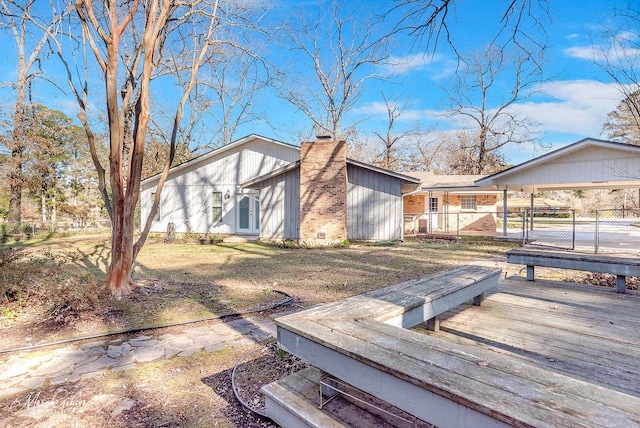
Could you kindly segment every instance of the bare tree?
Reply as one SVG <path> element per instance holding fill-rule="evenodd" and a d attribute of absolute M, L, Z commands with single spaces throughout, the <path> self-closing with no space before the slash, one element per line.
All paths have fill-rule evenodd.
<path fill-rule="evenodd" d="M 447 161 L 446 156 L 451 148 L 446 139 L 439 135 L 431 132 L 421 132 L 414 136 L 415 140 L 415 149 L 409 159 L 407 169 L 411 171 L 425 171 L 437 173 L 443 173 L 447 171 Z"/>
<path fill-rule="evenodd" d="M 399 97 L 390 99 L 382 92 L 382 97 L 384 101 L 387 117 L 385 133 L 374 132 L 380 142 L 384 145 L 382 153 L 375 157 L 379 159 L 373 163 L 389 170 L 398 169 L 402 169 L 403 161 L 400 156 L 401 146 L 408 138 L 418 133 L 416 129 L 411 129 L 403 131 L 397 131 L 397 121 L 408 107 L 408 101 L 401 102 Z"/>
<path fill-rule="evenodd" d="M 442 172 L 449 174 L 461 174 L 465 175 L 490 174 L 498 172 L 504 169 L 506 163 L 503 157 L 499 152 L 495 151 L 485 152 L 483 159 L 482 169 L 478 169 L 479 148 L 477 141 L 477 136 L 466 131 L 458 131 L 453 138 L 450 138 L 444 141 L 443 164 Z"/>
<path fill-rule="evenodd" d="M 625 9 L 616 9 L 615 14 L 621 23 L 618 28 L 606 30 L 601 36 L 606 42 L 599 48 L 593 51 L 593 60 L 613 81 L 620 93 L 622 99 L 616 110 L 610 113 L 603 130 L 608 133 L 609 138 L 634 144 L 640 144 L 640 67 L 638 61 L 640 57 L 640 8 L 629 7 Z"/>
<path fill-rule="evenodd" d="M 157 211 L 161 192 L 176 152 L 177 136 L 183 116 L 183 109 L 198 81 L 200 67 L 209 61 L 220 41 L 217 37 L 226 19 L 230 19 L 232 10 L 221 10 L 217 1 L 183 1 L 151 0 L 120 3 L 115 0 L 105 0 L 96 4 L 90 0 L 76 0 L 75 9 L 81 28 L 83 53 L 88 48 L 103 74 L 109 142 L 109 192 L 105 182 L 105 169 L 98 158 L 95 135 L 88 120 L 88 96 L 89 55 L 85 56 L 84 67 L 77 80 L 60 41 L 52 37 L 59 56 L 66 67 L 69 86 L 76 96 L 80 110 L 79 117 L 87 135 L 95 167 L 98 172 L 101 191 L 112 222 L 111 257 L 106 279 L 112 293 L 116 297 L 131 293 L 135 286 L 132 276 L 133 264 L 149 233 L 151 222 Z M 151 119 L 152 82 L 157 78 L 162 85 L 171 84 L 181 88 L 172 120 L 169 154 L 165 162 L 148 218 L 144 219 L 140 236 L 134 240 L 134 222 L 136 206 L 139 200 L 146 141 Z"/>
<path fill-rule="evenodd" d="M 496 157 L 499 150 L 507 144 L 518 144 L 536 141 L 535 126 L 529 119 L 518 113 L 516 103 L 530 96 L 529 88 L 540 81 L 538 62 L 532 62 L 526 52 L 517 53 L 511 58 L 498 46 L 489 46 L 483 53 L 474 55 L 469 62 L 468 68 L 456 75 L 456 82 L 453 89 L 445 90 L 452 107 L 446 116 L 459 120 L 466 131 L 465 144 L 470 134 L 473 138 L 472 151 L 476 155 L 468 160 L 474 163 L 469 169 L 477 174 L 486 173 L 492 157 Z M 510 82 L 508 87 L 501 87 L 499 82 Z"/>
<path fill-rule="evenodd" d="M 387 21 L 395 22 L 390 33 L 406 32 L 414 36 L 425 50 L 435 51 L 443 38 L 451 47 L 464 63 L 464 55 L 458 49 L 458 38 L 467 37 L 467 34 L 453 34 L 451 28 L 451 21 L 456 19 L 456 9 L 460 2 L 456 0 L 398 0 L 390 10 L 384 14 Z M 546 33 L 544 29 L 544 20 L 548 17 L 547 0 L 507 0 L 496 7 L 500 14 L 499 22 L 495 26 L 491 23 L 486 23 L 488 28 L 495 28 L 494 32 L 489 34 L 489 38 L 486 43 L 498 46 L 503 50 L 509 46 L 515 46 L 529 54 L 533 60 L 539 58 L 537 52 L 545 48 Z M 459 7 L 494 7 L 494 2 L 484 4 L 470 3 Z"/>
<path fill-rule="evenodd" d="M 15 44 L 17 60 L 17 74 L 13 86 L 15 90 L 15 102 L 13 108 L 10 136 L 6 143 L 11 153 L 11 160 L 7 178 L 9 183 L 10 191 L 8 221 L 10 227 L 18 227 L 21 221 L 22 192 L 23 186 L 23 153 L 28 142 L 25 137 L 24 132 L 28 100 L 28 92 L 34 80 L 42 75 L 40 68 L 40 61 L 49 33 L 54 33 L 63 15 L 54 8 L 50 8 L 51 15 L 43 16 L 37 16 L 32 13 L 36 8 L 36 0 L 22 1 L 0 0 L 0 28 L 12 34 Z M 32 21 L 36 21 L 39 25 L 33 25 Z M 40 32 L 40 27 L 47 30 Z"/>
<path fill-rule="evenodd" d="M 284 80 L 281 84 L 281 94 L 313 122 L 316 133 L 326 133 L 337 138 L 346 128 L 343 123 L 346 113 L 357 103 L 368 80 L 382 77 L 375 73 L 374 67 L 381 64 L 388 56 L 385 39 L 378 38 L 379 31 L 373 19 L 355 18 L 354 11 L 348 12 L 341 9 L 338 0 L 333 0 L 327 13 L 317 18 L 307 17 L 301 18 L 296 26 L 290 30 L 290 49 L 296 54 L 292 60 L 300 70 L 306 68 L 306 72 L 296 74 L 283 72 Z"/>
<path fill-rule="evenodd" d="M 261 58 L 245 50 L 234 47 L 228 47 L 225 52 L 220 55 L 209 74 L 204 76 L 204 84 L 212 90 L 211 98 L 202 117 L 212 117 L 218 126 L 218 132 L 214 135 L 221 145 L 227 145 L 233 141 L 238 127 L 261 117 L 254 104 L 255 96 L 261 91 L 268 86 L 269 78 L 268 73 Z M 258 49 L 252 49 L 254 53 Z"/>
<path fill-rule="evenodd" d="M 179 144 L 178 153 L 181 162 L 186 161 L 185 155 L 196 155 L 201 152 L 229 144 L 235 139 L 238 128 L 243 125 L 259 118 L 264 119 L 254 104 L 254 98 L 269 85 L 269 76 L 263 60 L 259 55 L 261 47 L 252 40 L 252 46 L 244 46 L 232 39 L 238 35 L 228 35 L 216 45 L 215 56 L 211 56 L 208 61 L 201 66 L 197 84 L 187 100 L 188 112 L 180 129 L 178 138 Z M 168 148 L 170 132 L 166 131 L 166 124 L 171 122 L 171 112 L 166 112 L 160 107 L 157 114 L 152 119 L 152 126 L 150 130 L 156 143 L 163 141 Z M 261 31 L 246 19 L 245 29 L 253 26 L 256 31 Z M 164 104 L 167 100 L 155 100 L 159 104 Z"/>

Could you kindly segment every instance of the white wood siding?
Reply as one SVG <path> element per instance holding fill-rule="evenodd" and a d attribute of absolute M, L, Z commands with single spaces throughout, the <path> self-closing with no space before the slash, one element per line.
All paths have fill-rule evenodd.
<path fill-rule="evenodd" d="M 640 156 L 625 150 L 617 150 L 601 147 L 591 146 L 575 152 L 570 152 L 563 156 L 521 171 L 517 173 L 516 177 L 510 177 L 496 180 L 497 184 L 504 182 L 517 182 L 518 184 L 531 185 L 585 183 L 616 181 L 636 180 L 640 166 Z"/>
<path fill-rule="evenodd" d="M 401 188 L 402 180 L 375 172 L 367 169 L 352 165 L 348 165 L 348 192 L 347 199 L 348 221 L 347 227 L 348 231 L 348 238 L 352 240 L 397 240 L 402 238 L 402 201 Z"/>
<path fill-rule="evenodd" d="M 300 216 L 300 179 L 299 168 L 292 170 L 273 178 L 269 179 L 262 183 L 262 187 L 260 192 L 261 206 L 261 228 L 260 237 L 263 239 L 274 240 L 296 240 L 299 238 Z"/>
<path fill-rule="evenodd" d="M 367 169 L 348 164 L 347 225 L 348 240 L 401 240 L 403 226 L 401 185 L 405 181 Z M 262 224 L 260 237 L 267 240 L 299 239 L 300 213 L 300 176 L 299 167 L 288 172 L 262 182 L 260 191 Z"/>
<path fill-rule="evenodd" d="M 160 212 L 160 220 L 153 222 L 151 232 L 165 232 L 169 222 L 175 223 L 177 232 L 212 233 L 227 233 L 232 234 L 236 232 L 235 196 L 238 191 L 239 184 L 269 172 L 299 159 L 299 150 L 294 147 L 288 147 L 260 139 L 254 139 L 229 150 L 223 150 L 219 156 L 207 157 L 203 161 L 195 160 L 185 168 L 170 174 L 161 195 Z M 151 206 L 151 199 L 156 187 L 157 179 L 144 183 L 141 195 L 141 222 L 145 222 Z M 212 223 L 211 203 L 213 191 L 219 191 L 225 195 L 228 191 L 230 197 L 223 201 L 223 220 L 216 224 Z"/>

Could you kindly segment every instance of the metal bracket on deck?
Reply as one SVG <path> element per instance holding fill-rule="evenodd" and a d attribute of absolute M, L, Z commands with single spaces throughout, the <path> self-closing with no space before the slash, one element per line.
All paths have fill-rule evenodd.
<path fill-rule="evenodd" d="M 322 409 L 324 405 L 328 404 L 334 398 L 340 395 L 344 395 L 359 403 L 375 409 L 380 412 L 398 419 L 402 421 L 416 426 L 418 420 L 415 416 L 411 416 L 411 420 L 388 411 L 369 402 L 363 400 L 345 391 L 344 389 L 349 388 L 355 389 L 355 388 L 335 378 L 325 375 L 320 380 L 319 385 L 320 401 L 319 408 Z M 326 395 L 328 399 L 323 399 Z"/>

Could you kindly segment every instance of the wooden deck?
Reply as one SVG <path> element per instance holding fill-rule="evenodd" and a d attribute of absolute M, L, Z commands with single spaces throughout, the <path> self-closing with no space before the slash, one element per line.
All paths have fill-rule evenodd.
<path fill-rule="evenodd" d="M 441 330 L 437 332 L 427 331 L 423 324 L 415 329 L 445 340 L 453 344 L 470 344 L 478 349 L 478 357 L 489 359 L 495 354 L 506 356 L 513 360 L 533 365 L 563 376 L 568 380 L 576 379 L 601 388 L 601 395 L 589 397 L 595 402 L 613 406 L 640 405 L 640 295 L 636 291 L 621 295 L 608 288 L 539 280 L 534 283 L 521 279 L 502 280 L 496 292 L 486 297 L 482 307 L 469 306 L 456 308 L 441 316 Z M 628 395 L 628 403 L 609 403 L 609 390 Z M 632 409 L 633 418 L 640 423 L 640 408 Z M 626 396 L 618 396 L 623 402 Z"/>
<path fill-rule="evenodd" d="M 598 272 L 614 274 L 617 276 L 616 283 L 616 291 L 623 294 L 626 290 L 626 276 L 640 276 L 640 261 L 636 258 L 613 256 L 606 256 L 599 254 L 585 254 L 573 252 L 566 252 L 535 249 L 528 247 L 511 250 L 507 252 L 507 261 L 510 263 L 527 265 L 527 279 L 534 282 L 534 272 L 535 266 L 540 266 L 592 272 Z"/>
<path fill-rule="evenodd" d="M 611 289 L 546 281 L 528 282 L 523 279 L 503 279 L 497 290 L 487 295 L 482 306 L 463 305 L 441 315 L 440 332 L 428 331 L 423 324 L 407 330 L 369 318 L 346 318 L 343 303 L 318 310 L 318 318 L 297 319 L 279 324 L 280 339 L 320 368 L 410 413 L 439 426 L 574 426 L 640 426 L 640 294 L 632 292 L 622 295 Z"/>

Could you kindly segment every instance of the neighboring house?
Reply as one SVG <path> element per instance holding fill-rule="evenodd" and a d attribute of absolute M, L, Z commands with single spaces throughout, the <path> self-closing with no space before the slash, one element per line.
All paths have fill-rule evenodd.
<path fill-rule="evenodd" d="M 151 232 L 165 232 L 170 222 L 174 224 L 177 232 L 235 234 L 258 235 L 260 228 L 260 201 L 256 191 L 240 189 L 239 184 L 289 164 L 299 159 L 301 151 L 298 147 L 256 135 L 251 135 L 172 168 L 162 191 L 158 214 L 153 220 Z M 149 213 L 159 178 L 159 174 L 141 181 L 141 217 L 144 222 Z"/>
<path fill-rule="evenodd" d="M 438 233 L 479 232 L 495 234 L 496 230 L 497 195 L 501 193 L 490 186 L 480 187 L 475 185 L 475 181 L 485 177 L 481 175 L 437 175 L 427 172 L 412 172 L 408 174 L 421 180 L 420 188 L 404 197 L 405 229 L 408 233 Z"/>
<path fill-rule="evenodd" d="M 259 136 L 251 135 L 231 144 L 172 168 L 161 195 L 160 209 L 152 223 L 151 232 L 165 232 L 171 222 L 179 232 L 251 235 L 270 240 L 298 240 L 312 244 L 325 244 L 346 240 L 397 240 L 403 237 L 402 195 L 417 188 L 419 180 L 414 178 L 346 159 L 346 142 L 325 140 L 302 144 L 301 148 Z M 141 183 L 141 219 L 147 218 L 159 178 L 157 174 Z"/>
<path fill-rule="evenodd" d="M 403 238 L 403 195 L 416 189 L 419 183 L 418 179 L 355 161 L 346 158 L 346 141 L 320 140 L 313 142 L 302 143 L 300 160 L 284 167 L 244 183 L 242 187 L 260 191 L 262 227 L 260 237 L 269 240 L 296 240 L 314 245 L 348 240 L 399 240 Z"/>
<path fill-rule="evenodd" d="M 547 198 L 534 198 L 533 203 L 534 212 L 549 212 L 566 211 L 572 209 L 570 204 Z M 508 208 L 507 210 L 509 214 L 519 213 L 522 211 L 531 209 L 531 198 L 508 198 Z"/>

